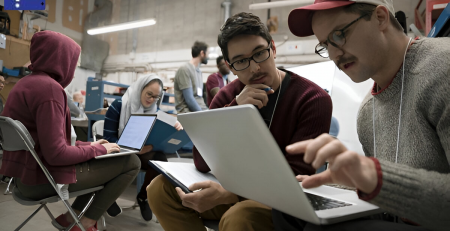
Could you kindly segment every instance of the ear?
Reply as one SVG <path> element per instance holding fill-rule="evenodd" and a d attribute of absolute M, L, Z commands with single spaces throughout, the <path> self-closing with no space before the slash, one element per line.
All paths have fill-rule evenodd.
<path fill-rule="evenodd" d="M 276 48 L 274 40 L 271 40 L 272 47 L 274 60 L 276 57 Z"/>
<path fill-rule="evenodd" d="M 378 23 L 378 27 L 380 31 L 385 31 L 388 27 L 390 24 L 390 19 L 389 14 L 390 16 L 389 10 L 384 6 L 377 6 L 377 7 L 374 12 L 376 19 Z"/>
<path fill-rule="evenodd" d="M 227 60 L 223 60 L 225 61 L 225 64 L 232 73 L 237 76 L 237 73 L 236 75 L 235 71 L 231 66 Z"/>

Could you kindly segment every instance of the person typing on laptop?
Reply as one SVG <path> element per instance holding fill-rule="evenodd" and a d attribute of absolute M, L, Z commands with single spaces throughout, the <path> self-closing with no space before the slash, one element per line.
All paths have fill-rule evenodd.
<path fill-rule="evenodd" d="M 217 94 L 210 105 L 210 109 L 249 104 L 255 105 L 278 144 L 283 151 L 287 145 L 300 141 L 314 138 L 323 133 L 329 131 L 332 109 L 331 99 L 325 91 L 315 84 L 291 72 L 277 69 L 275 65 L 276 47 L 266 27 L 257 16 L 249 13 L 240 13 L 230 17 L 222 28 L 218 38 L 218 43 L 221 48 L 226 64 L 238 78 L 223 88 Z M 197 192 L 186 194 L 180 189 L 173 187 L 168 180 L 160 176 L 153 180 L 147 189 L 150 206 L 165 230 L 205 230 L 201 219 L 220 220 L 220 230 L 273 230 L 271 208 L 255 201 L 245 199 L 225 190 L 221 185 L 210 181 L 197 183 L 191 186 L 189 190 Z M 284 155 L 295 174 L 310 175 L 315 173 L 314 169 L 303 161 L 303 157 L 296 155 Z M 211 171 L 194 147 L 194 161 L 197 169 L 202 172 Z M 234 134 L 228 134 L 238 136 L 239 130 Z"/>
<path fill-rule="evenodd" d="M 72 81 L 81 49 L 79 45 L 67 36 L 56 32 L 45 31 L 34 34 L 30 46 L 30 56 L 31 64 L 28 68 L 34 72 L 24 77 L 18 82 L 9 94 L 8 101 L 2 115 L 20 121 L 30 133 L 35 143 L 35 149 L 40 159 L 47 168 L 57 184 L 69 184 L 69 191 L 76 191 L 103 185 L 103 189 L 97 192 L 95 198 L 85 214 L 80 220 L 84 228 L 89 231 L 96 230 L 96 223 L 107 209 L 121 194 L 128 187 L 139 172 L 139 160 L 135 155 L 99 160 L 93 158 L 119 150 L 119 145 L 102 140 L 95 142 L 85 142 L 77 141 L 75 146 L 70 146 L 71 140 L 71 117 L 64 89 Z M 26 197 L 35 200 L 46 198 L 58 194 L 49 182 L 30 152 L 22 151 L 4 151 L 0 173 L 15 178 L 18 190 Z M 76 198 L 71 206 L 78 215 L 89 201 L 91 195 L 84 195 Z M 72 216 L 67 213 L 56 218 L 55 228 L 62 229 L 74 221 Z M 77 225 L 70 230 L 81 230 Z"/>
<path fill-rule="evenodd" d="M 163 84 L 161 80 L 158 76 L 154 74 L 140 78 L 129 87 L 122 98 L 114 101 L 109 108 L 105 116 L 104 131 L 104 138 L 110 142 L 117 142 L 123 131 L 127 122 L 132 114 L 154 114 L 158 111 L 157 103 L 161 96 L 163 88 Z M 138 154 L 138 156 L 141 161 L 141 169 L 146 170 L 145 179 L 140 192 L 138 194 L 136 199 L 140 207 L 141 214 L 144 220 L 149 221 L 152 219 L 152 212 L 147 201 L 147 197 L 146 188 L 149 184 L 159 173 L 148 165 L 148 160 L 168 161 L 164 153 L 152 151 L 153 145 L 145 145 Z M 121 210 L 117 203 L 113 203 L 107 211 L 109 215 L 114 217 L 120 214 Z M 176 130 L 181 130 L 182 128 L 181 124 L 178 121 L 175 125 Z"/>
<path fill-rule="evenodd" d="M 297 177 L 304 188 L 312 188 L 323 184 L 334 183 L 358 188 L 359 198 L 378 206 L 383 210 L 397 217 L 396 223 L 379 220 L 361 220 L 342 223 L 326 228 L 338 230 L 448 230 L 450 226 L 450 104 L 448 99 L 450 74 L 450 38 L 410 38 L 403 33 L 403 29 L 394 17 L 394 9 L 390 0 L 340 1 L 316 0 L 314 4 L 293 10 L 289 16 L 289 26 L 292 33 L 300 37 L 314 35 L 320 40 L 315 52 L 322 57 L 328 57 L 355 82 L 362 82 L 370 78 L 375 81 L 373 88 L 361 105 L 358 117 L 358 134 L 366 156 L 361 156 L 345 147 L 340 141 L 325 134 L 311 140 L 299 142 L 287 147 L 287 152 L 293 154 L 302 154 L 306 163 L 311 163 L 314 168 L 318 168 L 327 161 L 330 167 L 324 172 L 310 177 L 302 175 Z M 325 230 L 325 228 L 311 225 L 283 214 L 274 214 L 274 222 L 279 230 Z"/>

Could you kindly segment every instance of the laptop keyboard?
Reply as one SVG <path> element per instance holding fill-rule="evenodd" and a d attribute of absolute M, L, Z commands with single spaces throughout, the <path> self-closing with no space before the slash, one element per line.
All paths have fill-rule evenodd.
<path fill-rule="evenodd" d="M 321 210 L 331 209 L 340 207 L 351 206 L 352 204 L 347 203 L 340 201 L 335 200 L 312 194 L 308 193 L 305 192 L 310 203 L 316 211 Z"/>
<path fill-rule="evenodd" d="M 115 151 L 110 153 L 114 153 L 127 152 L 132 151 L 132 150 L 124 148 L 120 148 L 120 151 Z"/>

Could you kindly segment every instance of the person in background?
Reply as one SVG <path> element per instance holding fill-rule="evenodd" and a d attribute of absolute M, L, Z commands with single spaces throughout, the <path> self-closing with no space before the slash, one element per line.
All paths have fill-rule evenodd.
<path fill-rule="evenodd" d="M 108 103 L 107 99 L 102 100 L 104 101 L 103 104 L 103 108 L 108 108 L 109 107 L 109 103 Z"/>
<path fill-rule="evenodd" d="M 79 103 L 79 107 L 83 107 L 82 106 L 84 102 L 84 98 L 81 92 L 78 91 L 74 93 L 73 96 L 73 102 L 77 102 Z"/>
<path fill-rule="evenodd" d="M 322 173 L 311 176 L 297 176 L 304 188 L 311 188 L 326 184 L 339 184 L 356 188 L 359 198 L 378 206 L 389 214 L 379 219 L 360 219 L 323 227 L 313 225 L 291 217 L 285 214 L 274 216 L 274 221 L 278 226 L 277 230 L 450 230 L 450 103 L 449 99 L 450 91 L 450 38 L 410 38 L 403 32 L 403 28 L 394 17 L 395 13 L 392 0 L 337 1 L 333 0 L 316 0 L 314 4 L 293 10 L 289 16 L 289 28 L 294 35 L 301 37 L 315 35 L 320 43 L 316 47 L 316 53 L 323 57 L 329 57 L 336 65 L 355 82 L 363 82 L 370 78 L 376 83 L 361 104 L 358 115 L 357 124 L 358 135 L 364 151 L 364 156 L 346 148 L 343 143 L 327 134 L 322 135 L 315 139 L 296 143 L 286 148 L 289 154 L 304 154 L 304 161 L 316 168 L 328 162 L 330 167 Z"/>
<path fill-rule="evenodd" d="M 192 55 L 192 59 L 187 63 L 182 66 L 177 70 L 174 81 L 175 101 L 176 105 L 176 109 L 179 114 L 184 113 L 205 110 L 207 109 L 207 107 L 202 96 L 203 96 L 203 80 L 202 73 L 200 69 L 200 64 L 207 64 L 208 60 L 208 47 L 206 43 L 202 42 L 196 41 L 192 47 L 191 51 Z"/>
<path fill-rule="evenodd" d="M 261 116 L 282 151 L 290 143 L 314 138 L 323 133 L 329 131 L 332 109 L 332 103 L 329 95 L 314 83 L 291 72 L 277 69 L 275 64 L 276 46 L 265 24 L 255 15 L 243 12 L 230 17 L 222 28 L 218 38 L 218 42 L 228 66 L 238 78 L 220 90 L 211 103 L 210 109 L 241 105 L 256 105 Z M 248 200 L 226 190 L 220 184 L 210 181 L 199 182 L 189 186 L 190 191 L 200 190 L 186 195 L 180 188 L 175 188 L 164 176 L 159 176 L 152 181 L 147 190 L 150 205 L 164 230 L 183 230 L 196 231 L 205 230 L 202 219 L 213 220 L 220 220 L 219 231 L 251 230 L 264 231 L 273 229 L 271 208 L 252 200 Z M 304 163 L 302 156 L 294 155 L 288 155 L 283 151 L 284 156 L 295 174 L 314 174 L 314 169 L 309 165 Z M 202 172 L 207 172 L 211 170 L 200 155 L 208 155 L 200 153 L 194 148 L 193 152 L 195 167 Z M 228 134 L 239 136 L 238 129 L 235 134 Z M 237 159 L 229 161 L 240 161 Z"/>
<path fill-rule="evenodd" d="M 207 99 L 207 105 L 209 106 L 211 103 L 214 97 L 219 91 L 222 87 L 226 86 L 229 82 L 228 77 L 230 70 L 228 67 L 225 63 L 223 56 L 219 56 L 216 60 L 217 66 L 219 70 L 219 72 L 211 74 L 208 78 L 206 83 L 207 93 L 208 98 Z"/>
<path fill-rule="evenodd" d="M 105 117 L 103 138 L 110 142 L 117 142 L 131 114 L 154 114 L 158 111 L 157 104 L 162 94 L 163 84 L 160 78 L 155 75 L 150 75 L 140 78 L 129 87 L 121 99 L 117 99 L 110 105 Z M 148 160 L 168 161 L 164 153 L 152 151 L 153 145 L 146 145 L 137 156 L 138 156 L 141 162 L 141 169 L 146 171 L 144 182 L 136 198 L 137 202 L 140 206 L 141 214 L 144 220 L 149 221 L 152 219 L 152 212 L 149 206 L 147 198 L 146 188 L 155 177 L 159 175 L 159 173 L 148 165 Z M 115 202 L 107 211 L 109 215 L 115 217 L 121 213 L 121 209 Z M 181 124 L 178 121 L 175 125 L 176 130 L 181 130 L 182 128 Z"/>
<path fill-rule="evenodd" d="M 72 81 L 81 49 L 77 43 L 65 35 L 50 31 L 34 33 L 31 41 L 30 50 L 30 59 L 32 63 L 28 68 L 34 72 L 22 78 L 15 85 L 10 94 L 2 115 L 21 122 L 28 130 L 35 143 L 35 150 L 40 159 L 47 168 L 57 184 L 69 184 L 68 191 L 72 192 L 99 186 L 105 186 L 96 195 L 92 203 L 80 220 L 84 228 L 88 231 L 96 230 L 96 223 L 107 209 L 122 193 L 131 183 L 139 171 L 139 159 L 134 155 L 102 159 L 96 159 L 94 157 L 121 150 L 117 144 L 101 140 L 94 142 L 85 142 L 77 141 L 75 146 L 71 146 L 71 118 L 64 89 Z M 38 200 L 57 195 L 56 191 L 49 182 L 37 162 L 28 151 L 4 151 L 0 173 L 15 178 L 17 188 L 24 196 L 33 200 Z M 88 194 L 77 197 L 71 206 L 78 215 L 92 197 Z M 54 226 L 59 229 L 63 229 L 73 222 L 72 216 L 68 212 L 57 217 Z M 71 231 L 81 230 L 77 225 Z"/>
<path fill-rule="evenodd" d="M 81 114 L 84 113 L 77 105 L 78 103 L 78 101 L 76 105 L 72 99 L 72 97 L 69 97 L 69 96 L 66 91 L 67 98 L 67 102 L 71 115 L 71 117 L 77 118 L 80 117 Z"/>
<path fill-rule="evenodd" d="M 0 72 L 0 91 L 2 91 L 5 85 L 5 79 L 2 72 Z M 0 114 L 1 114 L 4 108 L 4 103 L 1 97 L 0 98 Z"/>

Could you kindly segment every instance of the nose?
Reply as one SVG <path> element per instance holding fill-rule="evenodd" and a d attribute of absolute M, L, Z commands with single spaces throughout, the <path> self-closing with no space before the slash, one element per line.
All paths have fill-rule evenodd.
<path fill-rule="evenodd" d="M 342 49 L 340 48 L 338 48 L 332 45 L 329 45 L 327 49 L 328 49 L 329 57 L 330 59 L 334 61 L 338 59 L 338 57 L 342 56 L 344 53 Z"/>
<path fill-rule="evenodd" d="M 255 73 L 259 71 L 260 67 L 260 65 L 253 60 L 250 60 L 250 64 L 249 68 L 252 73 Z"/>

